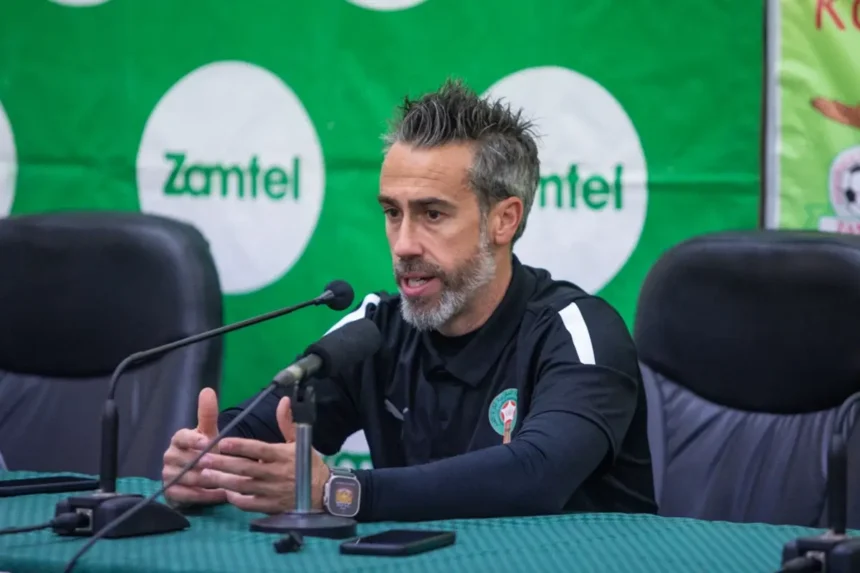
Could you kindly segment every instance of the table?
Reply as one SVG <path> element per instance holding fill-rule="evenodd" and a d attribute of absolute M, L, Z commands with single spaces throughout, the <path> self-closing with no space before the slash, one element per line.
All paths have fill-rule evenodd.
<path fill-rule="evenodd" d="M 305 538 L 305 546 L 296 554 L 276 554 L 271 544 L 281 536 L 252 532 L 247 528 L 250 520 L 260 516 L 222 505 L 190 518 L 191 528 L 182 532 L 139 538 L 101 540 L 78 561 L 74 572 L 192 573 L 380 571 L 385 572 L 432 571 L 437 572 L 526 571 L 530 573 L 549 571 L 609 573 L 614 572 L 772 572 L 778 570 L 783 543 L 794 538 L 819 532 L 809 528 L 755 524 L 735 524 L 653 516 L 617 514 L 592 514 L 398 524 L 390 523 L 359 524 L 359 535 L 394 527 L 452 529 L 458 534 L 454 546 L 411 557 L 389 558 L 339 555 L 337 540 Z M 49 530 L 0 536 L 0 570 L 16 573 L 60 572 L 85 539 L 56 536 Z M 55 503 L 70 494 L 44 494 L 0 499 L 0 528 L 35 524 L 51 520 Z M 151 494 L 160 484 L 149 480 L 133 478 L 118 480 L 118 491 Z M 30 473 L 0 472 L 0 479 L 12 479 L 36 475 Z"/>

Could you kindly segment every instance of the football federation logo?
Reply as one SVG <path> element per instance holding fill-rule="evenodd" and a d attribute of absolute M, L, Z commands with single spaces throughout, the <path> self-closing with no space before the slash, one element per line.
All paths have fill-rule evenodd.
<path fill-rule="evenodd" d="M 517 415 L 517 389 L 506 389 L 497 395 L 493 400 L 490 405 L 488 414 L 490 423 L 495 432 L 503 436 L 502 443 L 509 443 L 511 439 L 511 433 L 516 423 Z"/>

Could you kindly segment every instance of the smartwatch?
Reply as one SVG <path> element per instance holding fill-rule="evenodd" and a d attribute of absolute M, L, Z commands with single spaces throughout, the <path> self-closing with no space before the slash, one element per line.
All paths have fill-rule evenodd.
<path fill-rule="evenodd" d="M 359 510 L 361 489 L 360 483 L 351 470 L 344 468 L 330 468 L 330 476 L 325 486 L 323 504 L 327 512 L 334 516 L 352 518 L 356 516 Z"/>

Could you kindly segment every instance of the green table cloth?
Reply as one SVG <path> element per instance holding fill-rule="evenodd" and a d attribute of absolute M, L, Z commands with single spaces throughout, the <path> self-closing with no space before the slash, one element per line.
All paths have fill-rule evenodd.
<path fill-rule="evenodd" d="M 390 558 L 340 555 L 337 540 L 305 538 L 305 545 L 298 553 L 277 554 L 271 544 L 281 536 L 248 531 L 248 523 L 259 515 L 245 513 L 232 507 L 221 506 L 190 517 L 191 528 L 182 532 L 123 540 L 102 539 L 79 560 L 75 572 L 187 573 L 388 571 L 395 572 L 515 571 L 628 572 L 770 572 L 778 570 L 783 543 L 816 530 L 799 527 L 716 522 L 626 514 L 577 514 L 539 517 L 428 522 L 411 524 L 393 523 L 358 524 L 361 535 L 395 527 L 446 529 L 456 531 L 457 540 L 454 546 L 415 556 Z M 49 530 L 0 536 L 0 572 L 60 572 L 85 539 L 58 537 Z M 55 503 L 70 494 L 49 494 L 0 498 L 0 528 L 42 523 L 52 518 Z M 121 479 L 118 491 L 151 494 L 160 484 L 146 479 Z M 0 479 L 13 479 L 34 474 L 0 473 Z"/>

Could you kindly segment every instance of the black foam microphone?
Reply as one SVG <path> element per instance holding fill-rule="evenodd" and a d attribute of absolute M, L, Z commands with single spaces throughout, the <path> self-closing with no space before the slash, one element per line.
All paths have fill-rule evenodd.
<path fill-rule="evenodd" d="M 307 382 L 312 377 L 327 377 L 344 372 L 348 368 L 375 354 L 381 346 L 381 335 L 375 324 L 369 319 L 364 318 L 348 323 L 328 333 L 318 341 L 308 346 L 302 354 L 301 358 L 275 375 L 273 385 L 290 386 Z"/>
<path fill-rule="evenodd" d="M 348 323 L 329 333 L 316 343 L 309 346 L 298 361 L 279 372 L 268 386 L 255 397 L 248 406 L 229 422 L 209 444 L 172 479 L 148 497 L 140 500 L 137 504 L 114 513 L 111 519 L 101 524 L 99 531 L 88 540 L 68 563 L 64 571 L 69 573 L 82 555 L 100 539 L 106 537 L 112 537 L 111 533 L 127 522 L 140 521 L 133 518 L 144 508 L 152 506 L 155 499 L 180 480 L 189 471 L 248 415 L 270 394 L 280 387 L 287 386 L 300 387 L 313 375 L 327 376 L 340 373 L 375 354 L 381 345 L 381 336 L 375 324 L 367 318 Z"/>
<path fill-rule="evenodd" d="M 312 376 L 327 377 L 337 372 L 343 371 L 344 367 L 355 363 L 377 351 L 381 344 L 381 336 L 377 327 L 369 319 L 360 319 L 327 333 L 323 338 L 307 347 L 301 358 L 278 373 L 273 382 L 283 385 L 292 385 L 308 379 Z"/>
<path fill-rule="evenodd" d="M 177 349 L 285 315 L 306 307 L 324 305 L 338 311 L 348 308 L 354 300 L 353 288 L 344 281 L 337 280 L 328 284 L 320 295 L 308 301 L 187 337 L 150 349 L 134 353 L 123 360 L 113 372 L 102 416 L 100 475 L 100 487 L 94 494 L 86 496 L 73 496 L 58 503 L 55 509 L 56 516 L 71 512 L 85 513 L 89 518 L 88 526 L 71 529 L 55 528 L 55 532 L 61 535 L 86 536 L 95 534 L 112 518 L 138 503 L 142 495 L 121 495 L 116 492 L 116 484 L 118 469 L 118 413 L 115 396 L 120 376 L 131 367 L 161 356 Z M 127 522 L 125 528 L 114 531 L 112 537 L 127 537 L 182 530 L 190 525 L 184 516 L 164 504 L 152 503 L 145 510 L 138 513 L 136 520 Z"/>

